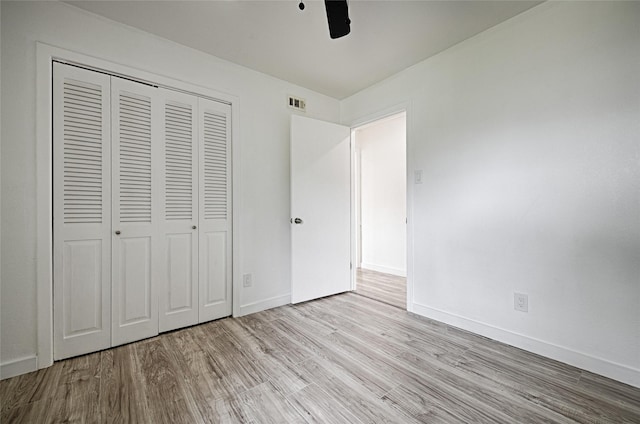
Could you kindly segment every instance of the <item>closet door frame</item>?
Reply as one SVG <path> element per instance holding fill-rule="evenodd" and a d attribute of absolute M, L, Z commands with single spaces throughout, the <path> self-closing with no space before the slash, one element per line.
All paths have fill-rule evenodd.
<path fill-rule="evenodd" d="M 60 62 L 114 75 L 126 77 L 134 80 L 184 92 L 230 104 L 232 112 L 231 129 L 232 154 L 231 158 L 232 180 L 232 199 L 238 198 L 240 185 L 240 173 L 237 165 L 240 161 L 239 150 L 239 129 L 238 120 L 240 105 L 238 96 L 137 69 L 145 67 L 152 69 L 153 65 L 142 63 L 123 65 L 80 53 L 56 47 L 36 41 L 36 193 L 37 197 L 36 224 L 36 269 L 37 347 L 35 357 L 25 358 L 24 372 L 45 368 L 53 364 L 54 329 L 53 316 L 53 177 L 53 134 L 52 130 L 53 96 L 53 62 Z M 232 316 L 239 316 L 241 312 L 239 295 L 241 289 L 239 235 L 239 208 L 232 208 L 233 221 L 232 236 Z M 187 79 L 187 73 L 175 77 Z"/>

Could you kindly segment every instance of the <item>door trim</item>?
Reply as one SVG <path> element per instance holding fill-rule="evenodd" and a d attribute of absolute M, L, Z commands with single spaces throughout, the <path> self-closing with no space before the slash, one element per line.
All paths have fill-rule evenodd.
<path fill-rule="evenodd" d="M 110 62 L 85 54 L 56 47 L 40 42 L 36 42 L 36 217 L 36 308 L 37 339 L 36 360 L 38 370 L 53 365 L 53 236 L 52 153 L 53 141 L 52 124 L 52 89 L 53 61 L 81 64 L 91 69 L 104 70 L 120 75 L 129 76 L 133 79 L 148 82 L 167 88 L 215 99 L 231 105 L 231 128 L 232 206 L 234 199 L 239 199 L 240 189 L 239 122 L 238 118 L 240 106 L 239 97 L 234 95 L 168 77 Z M 232 312 L 234 317 L 240 314 L 240 292 L 239 221 L 239 208 L 232 207 Z"/>
<path fill-rule="evenodd" d="M 406 304 L 408 312 L 414 312 L 413 300 L 414 296 L 414 276 L 413 221 L 413 205 L 414 187 L 410 179 L 415 165 L 412 160 L 413 156 L 410 143 L 411 137 L 412 110 L 410 101 L 405 101 L 380 110 L 354 119 L 349 123 L 344 124 L 351 127 L 352 133 L 358 128 L 363 126 L 403 112 L 405 112 L 406 116 L 405 124 L 406 134 L 405 140 L 406 144 L 406 207 L 407 221 L 406 232 L 407 254 L 407 278 L 406 282 L 407 294 Z M 354 137 L 352 136 L 351 156 L 352 172 L 352 190 L 351 203 L 352 215 L 351 238 L 352 253 L 351 254 L 353 267 L 352 272 L 352 280 L 351 285 L 353 290 L 356 284 L 356 265 L 355 263 L 357 256 L 356 248 L 357 244 L 357 232 L 355 227 L 356 219 L 355 215 L 356 211 L 355 202 L 355 164 L 356 156 Z"/>

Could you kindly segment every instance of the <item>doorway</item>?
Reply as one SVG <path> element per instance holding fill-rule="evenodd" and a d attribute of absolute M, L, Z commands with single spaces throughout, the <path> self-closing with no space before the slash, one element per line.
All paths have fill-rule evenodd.
<path fill-rule="evenodd" d="M 355 293 L 407 310 L 407 233 L 406 228 L 407 216 L 406 113 L 402 112 L 363 125 L 353 130 L 355 150 L 354 160 L 355 180 L 355 227 L 356 231 L 355 268 Z"/>

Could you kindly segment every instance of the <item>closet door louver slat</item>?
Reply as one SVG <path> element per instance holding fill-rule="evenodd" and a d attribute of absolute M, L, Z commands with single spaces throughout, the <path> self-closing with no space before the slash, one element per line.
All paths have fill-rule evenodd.
<path fill-rule="evenodd" d="M 228 162 L 227 153 L 227 116 L 223 114 L 212 111 L 207 111 L 203 113 L 204 165 L 204 180 L 205 184 L 204 193 L 204 215 L 205 219 L 227 219 L 227 177 L 228 171 L 227 166 Z"/>
<path fill-rule="evenodd" d="M 120 165 L 120 222 L 124 223 L 137 222 L 151 223 L 152 205 L 152 175 L 151 152 L 152 137 L 151 120 L 151 99 L 146 97 L 127 92 L 120 92 L 119 97 L 119 143 L 120 151 L 119 155 Z M 135 196 L 128 196 L 128 194 L 135 194 Z"/>
<path fill-rule="evenodd" d="M 192 106 L 168 101 L 165 106 L 165 167 L 166 198 L 165 211 L 167 220 L 193 220 L 193 180 L 194 176 L 193 161 L 193 155 L 194 145 L 192 141 L 194 135 L 193 126 L 194 120 Z"/>
<path fill-rule="evenodd" d="M 68 79 L 63 82 L 63 95 L 65 107 L 73 98 L 76 108 L 63 107 L 63 117 L 64 193 L 63 197 L 64 207 L 64 224 L 83 223 L 90 223 L 101 224 L 103 219 L 102 212 L 102 151 L 103 147 L 101 142 L 103 138 L 102 123 L 102 89 L 101 85 Z M 99 140 L 96 144 L 90 140 Z"/>

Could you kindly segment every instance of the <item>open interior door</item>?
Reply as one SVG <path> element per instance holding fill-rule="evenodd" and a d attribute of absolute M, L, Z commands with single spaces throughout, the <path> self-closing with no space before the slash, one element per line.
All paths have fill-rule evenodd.
<path fill-rule="evenodd" d="M 351 187 L 350 154 L 350 129 L 344 126 L 294 115 L 291 121 L 291 206 L 292 244 L 292 304 L 351 290 L 350 253 L 350 191 Z"/>

